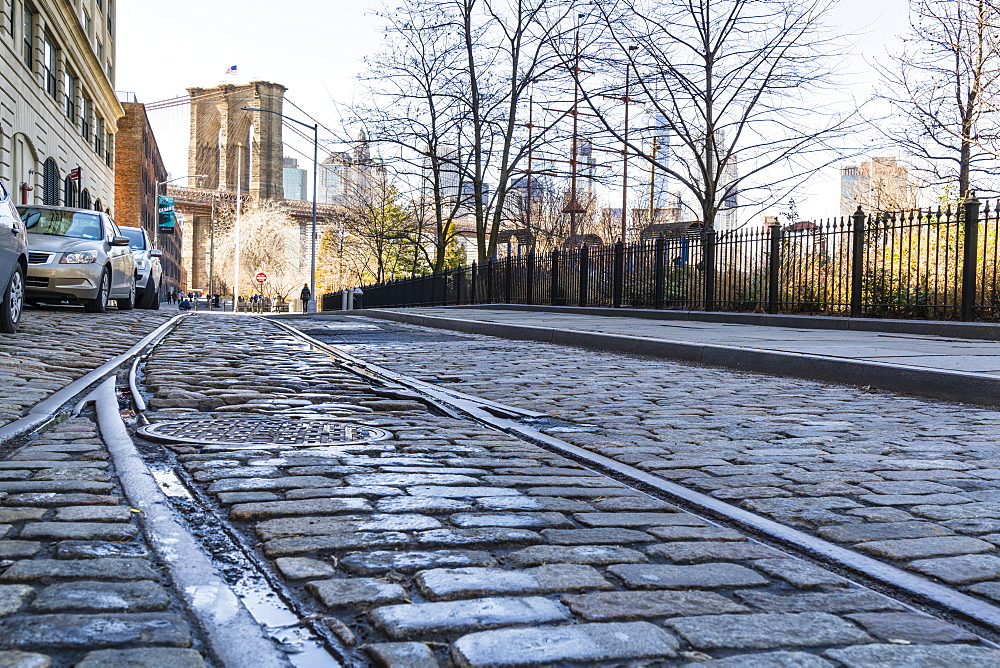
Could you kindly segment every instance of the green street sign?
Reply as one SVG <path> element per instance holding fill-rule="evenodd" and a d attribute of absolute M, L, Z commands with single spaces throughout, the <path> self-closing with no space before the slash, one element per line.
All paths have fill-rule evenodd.
<path fill-rule="evenodd" d="M 158 230 L 160 234 L 174 234 L 176 225 L 175 206 L 175 202 L 174 197 L 164 196 L 159 196 L 158 201 Z"/>

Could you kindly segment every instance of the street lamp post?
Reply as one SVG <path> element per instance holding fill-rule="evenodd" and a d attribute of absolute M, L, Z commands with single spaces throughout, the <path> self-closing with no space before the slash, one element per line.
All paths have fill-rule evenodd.
<path fill-rule="evenodd" d="M 160 187 L 182 179 L 197 178 L 203 178 L 207 175 L 187 175 L 164 181 L 155 181 L 154 188 L 154 193 L 155 207 L 158 212 L 159 206 L 158 199 L 160 195 Z M 159 225 L 158 220 L 154 226 L 154 248 L 157 246 Z"/>
<path fill-rule="evenodd" d="M 311 125 L 285 115 L 279 112 L 259 108 L 241 107 L 241 110 L 252 111 L 274 114 L 294 123 L 313 130 L 314 136 L 314 171 L 312 205 L 311 238 L 310 279 L 310 299 L 305 310 L 311 313 L 316 312 L 316 266 L 317 252 L 316 245 L 317 223 L 318 162 L 318 123 Z"/>
<path fill-rule="evenodd" d="M 241 172 L 242 162 L 242 143 L 237 143 L 237 150 L 238 154 L 237 159 L 236 194 L 236 213 L 234 233 L 235 256 L 234 261 L 233 304 L 233 313 L 238 312 L 238 296 L 239 298 L 238 282 L 240 270 L 241 248 L 240 238 L 241 226 L 241 184 L 242 176 Z"/>
<path fill-rule="evenodd" d="M 203 178 L 207 175 L 187 175 L 164 181 L 154 181 L 154 206 L 156 211 L 159 212 L 159 205 L 160 187 L 182 179 L 199 178 Z M 157 212 L 157 218 L 154 222 L 153 237 L 153 249 L 158 248 L 159 222 Z"/>

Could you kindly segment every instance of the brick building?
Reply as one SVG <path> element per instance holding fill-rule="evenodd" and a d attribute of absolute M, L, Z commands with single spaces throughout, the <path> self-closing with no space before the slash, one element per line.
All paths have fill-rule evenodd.
<path fill-rule="evenodd" d="M 167 181 L 167 173 L 154 135 L 144 105 L 136 102 L 122 102 L 125 114 L 118 122 L 117 144 L 115 158 L 115 182 L 116 222 L 121 225 L 144 228 L 151 239 L 156 238 L 156 246 L 162 250 L 163 282 L 159 288 L 161 299 L 165 297 L 167 291 L 181 289 L 181 264 L 182 226 L 176 226 L 175 234 L 156 236 L 157 214 L 156 184 Z"/>

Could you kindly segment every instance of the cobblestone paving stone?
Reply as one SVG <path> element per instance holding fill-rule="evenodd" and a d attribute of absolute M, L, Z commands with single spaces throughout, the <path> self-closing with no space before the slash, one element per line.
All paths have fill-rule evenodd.
<path fill-rule="evenodd" d="M 295 320 L 291 323 L 329 343 L 347 343 L 345 350 L 377 364 L 471 394 L 543 412 L 569 423 L 539 427 L 555 436 L 679 484 L 994 601 L 1000 601 L 1000 457 L 996 445 L 1000 411 L 831 384 L 715 369 L 670 361 L 435 330 L 352 317 L 352 322 Z"/>
<path fill-rule="evenodd" d="M 30 408 L 64 386 L 129 348 L 176 313 L 145 310 L 118 312 L 113 309 L 106 314 L 85 314 L 81 310 L 54 309 L 50 310 L 28 310 L 16 335 L 3 335 L 0 341 L 0 426 L 24 416 Z"/>
<path fill-rule="evenodd" d="M 140 516 L 126 504 L 93 421 L 84 416 L 63 421 L 2 459 L 3 472 L 19 474 L 0 477 L 0 521 L 10 528 L 0 539 L 0 666 L 82 666 L 92 668 L 126 666 L 170 666 L 174 668 L 196 668 L 206 665 L 197 647 L 200 643 L 168 581 L 155 562 L 141 536 Z"/>
<path fill-rule="evenodd" d="M 985 646 L 963 629 L 913 611 L 814 566 L 803 563 L 585 469 L 566 458 L 475 424 L 432 414 L 421 404 L 382 393 L 267 323 L 248 318 L 196 317 L 185 322 L 155 351 L 145 369 L 145 383 L 153 398 L 151 421 L 190 420 L 195 426 L 215 418 L 279 416 L 288 419 L 338 416 L 390 431 L 392 439 L 352 445 L 202 444 L 186 441 L 168 444 L 183 473 L 217 502 L 234 527 L 280 572 L 286 587 L 326 623 L 347 647 L 349 663 L 389 666 L 683 665 L 862 666 L 912 648 L 940 649 L 959 663 L 1000 662 L 1000 651 Z M 932 630 L 934 640 L 917 639 L 913 629 Z M 831 651 L 859 650 L 838 659 Z M 618 435 L 621 450 L 628 450 L 627 436 Z"/>

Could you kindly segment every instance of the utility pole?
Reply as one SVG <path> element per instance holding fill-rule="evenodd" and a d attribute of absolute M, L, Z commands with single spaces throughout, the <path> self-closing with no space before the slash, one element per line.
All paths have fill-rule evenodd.
<path fill-rule="evenodd" d="M 578 152 L 578 126 L 579 82 L 580 69 L 579 64 L 580 55 L 579 38 L 579 25 L 574 36 L 574 63 L 573 67 L 574 75 L 574 96 L 571 114 L 573 119 L 573 124 L 571 148 L 571 190 L 569 203 L 564 207 L 563 212 L 570 214 L 570 232 L 569 239 L 571 243 L 577 237 L 577 215 L 586 211 L 577 200 Z"/>
<path fill-rule="evenodd" d="M 237 163 L 236 196 L 236 215 L 234 235 L 235 245 L 235 255 L 233 289 L 233 311 L 237 312 L 238 301 L 241 252 L 240 234 L 241 232 L 241 179 L 242 155 L 243 143 L 237 143 L 238 158 Z"/>

